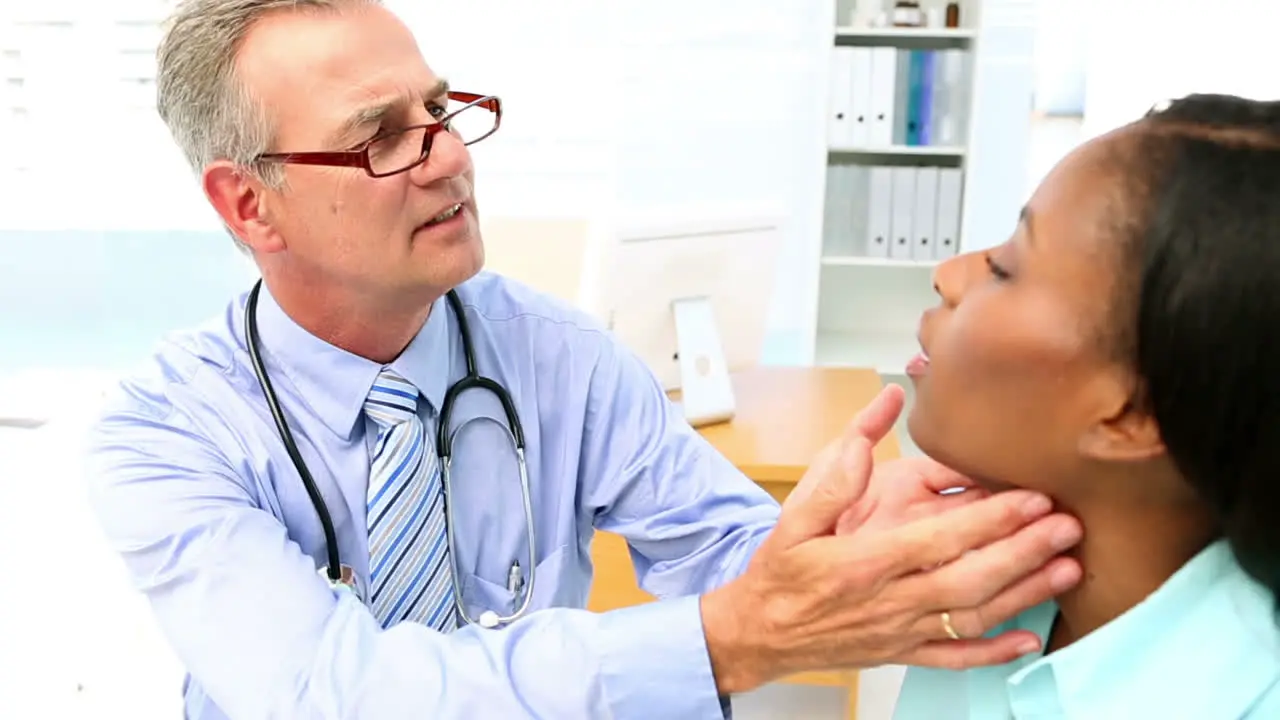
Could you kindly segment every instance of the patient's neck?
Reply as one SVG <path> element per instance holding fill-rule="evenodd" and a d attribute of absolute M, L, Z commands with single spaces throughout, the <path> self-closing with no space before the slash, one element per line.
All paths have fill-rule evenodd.
<path fill-rule="evenodd" d="M 1077 587 L 1057 599 L 1060 613 L 1045 651 L 1053 652 L 1096 630 L 1141 602 L 1215 538 L 1216 528 L 1206 507 L 1180 488 L 1167 493 L 1156 492 L 1106 491 L 1112 488 L 1147 486 L 1165 482 L 1158 478 L 1133 476 L 1147 472 L 1135 471 L 1100 482 L 1097 476 L 1078 486 L 1096 488 L 1093 493 L 1074 502 L 1068 499 L 1056 499 L 1061 509 L 1078 516 L 1084 528 L 1084 539 L 1075 552 L 1083 567 L 1083 579 Z"/>

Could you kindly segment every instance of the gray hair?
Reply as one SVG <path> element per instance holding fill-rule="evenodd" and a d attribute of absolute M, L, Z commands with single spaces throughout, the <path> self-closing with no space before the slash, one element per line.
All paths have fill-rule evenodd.
<path fill-rule="evenodd" d="M 245 37 L 256 22 L 269 13 L 288 10 L 330 10 L 353 4 L 381 4 L 380 0 L 181 0 L 170 19 L 157 51 L 157 110 L 189 164 L 197 174 L 215 160 L 228 160 L 277 190 L 284 185 L 284 169 L 277 165 L 258 163 L 255 158 L 269 150 L 275 133 L 274 122 L 263 105 L 238 76 L 236 58 Z"/>

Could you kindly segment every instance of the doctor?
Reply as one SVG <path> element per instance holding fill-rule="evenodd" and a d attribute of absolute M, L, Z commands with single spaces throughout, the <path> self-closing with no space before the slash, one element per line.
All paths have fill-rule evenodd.
<path fill-rule="evenodd" d="M 480 270 L 483 257 L 468 149 L 499 126 L 500 100 L 450 89 L 426 65 L 410 32 L 385 8 L 355 0 L 190 0 L 182 5 L 159 50 L 159 109 L 221 219 L 259 266 L 264 281 L 208 324 L 170 337 L 121 391 L 92 431 L 89 483 L 95 514 L 190 676 L 184 688 L 188 718 L 723 718 L 727 697 L 796 671 L 900 662 L 956 667 L 1003 662 L 1036 647 L 1028 634 L 966 641 L 1079 580 L 1078 565 L 1059 554 L 1078 540 L 1079 527 L 1034 495 L 938 496 L 959 479 L 930 464 L 898 463 L 871 474 L 870 449 L 901 409 L 901 394 L 889 390 L 822 456 L 782 510 L 681 421 L 643 364 L 581 314 Z M 595 527 L 626 536 L 643 586 L 663 601 L 600 615 L 583 611 L 590 581 L 589 544 Z M 451 395 L 470 368 L 494 382 Z"/>

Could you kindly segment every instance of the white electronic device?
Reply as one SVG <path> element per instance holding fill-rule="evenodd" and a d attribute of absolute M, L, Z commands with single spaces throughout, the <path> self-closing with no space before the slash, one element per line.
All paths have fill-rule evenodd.
<path fill-rule="evenodd" d="M 680 390 L 684 416 L 694 427 L 731 420 L 737 410 L 730 374 L 759 364 L 774 289 L 783 227 L 777 218 L 740 216 L 621 224 L 616 228 L 616 239 L 606 255 L 608 268 L 601 279 L 598 312 L 618 338 L 647 362 L 666 390 Z"/>

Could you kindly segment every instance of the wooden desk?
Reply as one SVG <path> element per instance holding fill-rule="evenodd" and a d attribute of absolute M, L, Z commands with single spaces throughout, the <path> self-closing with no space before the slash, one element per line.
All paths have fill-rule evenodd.
<path fill-rule="evenodd" d="M 738 407 L 737 415 L 732 422 L 700 429 L 705 438 L 749 477 L 782 502 L 803 475 L 811 460 L 827 442 L 839 435 L 856 412 L 872 400 L 882 387 L 881 377 L 872 370 L 845 368 L 761 368 L 734 376 Z M 595 578 L 587 607 L 600 611 L 652 601 L 653 597 L 639 589 L 624 540 L 610 533 L 596 532 L 592 547 Z M 786 682 L 847 687 L 849 691 L 847 718 L 855 718 L 857 693 L 857 672 L 808 673 L 789 678 Z M 896 435 L 890 434 L 874 449 L 877 462 L 899 457 Z"/>

